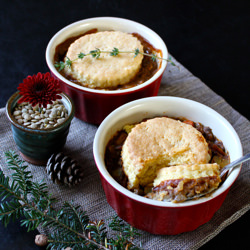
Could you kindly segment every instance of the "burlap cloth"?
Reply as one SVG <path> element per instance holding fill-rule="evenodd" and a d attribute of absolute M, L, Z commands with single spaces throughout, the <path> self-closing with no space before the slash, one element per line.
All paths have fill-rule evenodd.
<path fill-rule="evenodd" d="M 75 159 L 84 167 L 85 177 L 79 186 L 72 188 L 62 187 L 52 183 L 46 175 L 43 167 L 35 166 L 29 164 L 31 172 L 36 180 L 44 179 L 47 183 L 50 191 L 59 201 L 59 207 L 61 202 L 73 200 L 81 205 L 88 214 L 92 220 L 97 219 L 102 219 L 107 220 L 116 214 L 107 202 L 101 184 L 98 171 L 93 160 L 92 147 L 93 140 L 97 127 L 86 123 L 78 119 L 74 118 L 72 123 L 64 151 L 68 155 Z M 194 231 L 174 236 L 157 236 L 144 232 L 140 231 L 142 234 L 139 239 L 145 249 L 196 249 L 203 245 L 249 210 L 250 206 L 250 178 L 249 163 L 244 163 L 240 175 L 230 190 L 226 199 L 221 208 L 216 213 L 211 220 Z M 202 103 L 214 109 L 226 118 L 233 126 L 237 132 L 241 140 L 245 154 L 250 151 L 250 144 L 249 121 L 232 108 L 226 101 L 215 93 L 180 64 L 173 59 L 180 68 L 180 70 L 175 67 L 168 65 L 163 77 L 159 95 L 177 96 L 194 100 Z M 0 111 L 0 144 L 1 156 L 0 163 L 4 173 L 8 175 L 11 173 L 6 167 L 4 152 L 10 150 L 18 151 L 12 137 L 10 124 L 5 114 L 5 110 L 3 107 Z"/>

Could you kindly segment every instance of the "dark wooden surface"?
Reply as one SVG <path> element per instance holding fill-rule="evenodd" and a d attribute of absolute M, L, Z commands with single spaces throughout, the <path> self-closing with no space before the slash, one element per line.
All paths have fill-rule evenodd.
<path fill-rule="evenodd" d="M 88 1 L 72 0 L 50 1 L 46 0 L 6 1 L 1 0 L 0 17 L 0 107 L 4 107 L 11 94 L 15 92 L 18 85 L 27 75 L 48 71 L 45 59 L 45 49 L 50 39 L 58 30 L 71 23 L 86 18 L 102 16 L 111 16 L 127 18 L 140 22 L 157 32 L 166 43 L 170 53 L 181 63 L 223 98 L 241 114 L 250 119 L 249 106 L 249 38 L 250 22 L 249 13 L 250 1 L 235 1 L 181 1 L 177 0 L 171 1 L 154 0 L 150 1 L 123 0 L 117 1 L 94 0 Z M 250 233 L 248 225 L 250 216 L 249 212 L 234 223 L 226 228 L 217 236 L 204 245 L 201 249 L 247 249 Z M 6 229 L 0 224 L 0 249 L 40 249 L 34 245 L 34 238 L 37 232 L 27 233 L 25 228 L 21 227 L 19 221 L 10 224 Z"/>

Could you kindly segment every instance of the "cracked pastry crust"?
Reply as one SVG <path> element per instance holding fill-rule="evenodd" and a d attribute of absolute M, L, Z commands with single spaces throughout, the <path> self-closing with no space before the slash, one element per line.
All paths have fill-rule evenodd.
<path fill-rule="evenodd" d="M 140 70 L 143 57 L 143 54 L 134 55 L 134 53 L 120 53 L 116 56 L 110 56 L 110 53 L 101 53 L 98 59 L 91 56 L 86 56 L 82 59 L 78 59 L 72 63 L 71 67 L 64 67 L 65 72 L 84 86 L 91 88 L 113 88 L 128 83 Z M 140 52 L 143 52 L 143 47 L 141 43 L 137 38 L 130 34 L 118 31 L 104 31 L 86 35 L 81 37 L 71 44 L 66 55 L 65 60 L 68 58 L 72 59 L 78 58 L 78 54 L 82 53 L 86 54 L 93 50 L 99 49 L 102 51 L 111 51 L 115 48 L 117 48 L 121 51 L 134 51 L 138 48 Z"/>
<path fill-rule="evenodd" d="M 163 201 L 182 202 L 188 199 L 193 197 L 198 194 L 204 194 L 212 191 L 218 188 L 221 181 L 220 176 L 220 168 L 218 164 L 215 163 L 211 164 L 203 164 L 185 165 L 181 165 L 169 167 L 165 167 L 157 171 L 157 175 L 153 183 L 153 187 L 152 192 L 148 193 L 145 197 L 155 200 Z"/>
<path fill-rule="evenodd" d="M 208 145 L 205 139 L 199 131 L 190 125 L 177 120 L 165 117 L 156 118 L 150 119 L 135 126 L 128 135 L 123 146 L 122 151 L 123 170 L 128 178 L 128 183 L 127 188 L 131 190 L 138 189 L 140 185 L 142 186 L 146 186 L 153 182 L 156 176 L 156 172 L 161 168 L 170 166 L 188 164 L 204 164 L 209 162 L 211 157 Z"/>

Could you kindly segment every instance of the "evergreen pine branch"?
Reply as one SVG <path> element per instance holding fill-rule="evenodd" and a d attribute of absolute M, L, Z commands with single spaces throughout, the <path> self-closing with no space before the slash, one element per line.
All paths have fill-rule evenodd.
<path fill-rule="evenodd" d="M 0 195 L 1 199 L 0 210 L 0 219 L 6 227 L 11 220 L 21 219 L 21 226 L 25 226 L 28 231 L 35 230 L 39 226 L 46 229 L 49 229 L 54 232 L 50 234 L 45 238 L 49 249 L 60 249 L 68 247 L 75 249 L 142 249 L 133 243 L 134 236 L 139 235 L 136 230 L 117 217 L 113 218 L 113 222 L 109 223 L 109 227 L 118 233 L 117 238 L 108 238 L 106 225 L 103 220 L 91 222 L 85 211 L 82 211 L 81 207 L 73 204 L 73 202 L 65 202 L 61 209 L 57 211 L 52 207 L 56 201 L 48 191 L 48 187 L 43 181 L 37 182 L 32 181 L 31 172 L 27 170 L 27 166 L 24 161 L 20 160 L 17 154 L 12 151 L 6 153 L 8 167 L 13 171 L 11 178 L 5 176 L 0 170 Z"/>
<path fill-rule="evenodd" d="M 71 221 L 75 221 L 76 222 L 75 225 L 71 225 L 75 227 L 75 230 L 84 232 L 85 231 L 86 231 L 89 221 L 89 218 L 85 211 L 81 211 L 81 207 L 80 206 L 76 206 L 71 202 L 65 202 L 64 207 L 64 212 L 66 212 Z"/>
<path fill-rule="evenodd" d="M 25 162 L 19 159 L 17 155 L 12 151 L 10 151 L 5 154 L 7 158 L 7 163 L 10 169 L 14 171 L 16 171 L 12 175 L 13 182 L 14 184 L 18 184 L 18 188 L 22 190 L 24 198 L 27 198 L 28 193 L 30 192 L 31 184 L 32 184 L 31 180 L 32 178 L 31 173 L 30 171 L 26 171 L 28 167 L 28 165 L 24 165 Z"/>
<path fill-rule="evenodd" d="M 8 225 L 11 220 L 13 221 L 17 218 L 19 218 L 22 214 L 23 205 L 21 204 L 16 200 L 11 200 L 13 201 L 1 203 L 0 210 L 0 219 L 3 223 L 5 227 Z"/>
<path fill-rule="evenodd" d="M 113 217 L 111 222 L 109 223 L 109 227 L 114 231 L 118 232 L 116 241 L 112 241 L 112 244 L 116 244 L 117 246 L 124 245 L 128 245 L 132 248 L 129 249 L 139 249 L 141 248 L 134 243 L 133 244 L 134 237 L 139 235 L 139 234 L 136 229 L 131 226 L 127 224 L 117 216 Z"/>

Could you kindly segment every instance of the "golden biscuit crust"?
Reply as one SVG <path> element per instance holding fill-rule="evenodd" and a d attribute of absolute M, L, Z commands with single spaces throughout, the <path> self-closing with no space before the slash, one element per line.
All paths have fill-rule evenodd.
<path fill-rule="evenodd" d="M 157 172 L 157 176 L 154 181 L 153 186 L 152 192 L 148 193 L 145 197 L 155 200 L 163 201 L 182 202 L 194 197 L 198 195 L 209 193 L 217 189 L 221 181 L 220 176 L 220 166 L 215 163 L 213 164 L 205 164 L 183 165 L 162 168 Z"/>
<path fill-rule="evenodd" d="M 189 164 L 200 163 L 198 164 L 208 163 L 211 158 L 208 145 L 205 139 L 200 132 L 190 125 L 177 120 L 165 117 L 160 117 L 151 119 L 136 125 L 129 134 L 122 148 L 122 153 L 123 169 L 128 178 L 128 189 L 134 189 L 139 187 L 139 185 L 145 186 L 152 182 L 156 176 L 156 171 L 163 167 L 177 165 Z"/>
<path fill-rule="evenodd" d="M 218 176 L 219 176 L 220 172 L 220 166 L 216 163 L 212 163 L 214 164 L 196 164 L 182 165 L 167 167 L 165 167 L 161 169 L 156 173 L 156 177 L 154 180 L 153 186 L 155 187 L 161 185 L 161 183 L 165 181 L 172 180 L 185 179 L 183 178 L 190 179 L 197 179 L 205 177 Z"/>
<path fill-rule="evenodd" d="M 91 88 L 113 88 L 127 83 L 137 74 L 140 69 L 143 57 L 143 55 L 139 54 L 135 57 L 134 53 L 120 53 L 116 56 L 110 56 L 110 53 L 101 53 L 98 59 L 91 56 L 86 56 L 82 59 L 78 59 L 72 63 L 71 67 L 65 67 L 64 71 L 69 75 L 76 79 L 84 86 Z M 118 31 L 104 31 L 91 34 L 85 35 L 78 39 L 73 43 L 70 46 L 66 55 L 65 60 L 68 58 L 72 59 L 78 58 L 78 54 L 82 53 L 86 54 L 93 50 L 99 49 L 102 51 L 111 51 L 115 48 L 117 48 L 121 51 L 134 51 L 138 48 L 140 52 L 143 52 L 143 47 L 141 43 L 137 38 L 130 34 Z"/>

